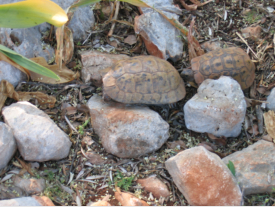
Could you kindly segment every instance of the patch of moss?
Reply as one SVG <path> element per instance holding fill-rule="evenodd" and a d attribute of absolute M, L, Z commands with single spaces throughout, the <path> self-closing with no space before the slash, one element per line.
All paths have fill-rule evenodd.
<path fill-rule="evenodd" d="M 257 11 L 253 10 L 249 11 L 245 16 L 246 17 L 244 17 L 246 21 L 250 24 L 252 24 L 262 19 L 263 15 L 264 14 L 259 14 Z"/>

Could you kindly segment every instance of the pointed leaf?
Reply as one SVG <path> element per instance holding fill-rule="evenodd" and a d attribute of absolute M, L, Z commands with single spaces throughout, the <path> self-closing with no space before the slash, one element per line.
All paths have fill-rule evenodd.
<path fill-rule="evenodd" d="M 60 79 L 55 73 L 48 69 L 20 55 L 14 51 L 2 45 L 0 45 L 0 53 L 4 54 L 6 56 L 10 59 L 24 68 L 34 72 L 45 76 L 48 77 L 59 80 Z"/>
<path fill-rule="evenodd" d="M 227 165 L 232 174 L 235 176 L 235 167 L 233 163 L 231 163 L 233 162 L 229 160 L 228 164 Z"/>
<path fill-rule="evenodd" d="M 92 4 L 102 1 L 100 0 L 81 0 L 71 6 L 70 9 L 71 10 L 75 8 L 86 6 L 90 5 L 88 4 Z"/>
<path fill-rule="evenodd" d="M 26 28 L 35 26 L 45 22 L 47 22 L 56 26 L 59 27 L 66 23 L 68 19 L 66 12 L 57 4 L 49 0 L 28 0 L 22 1 L 16 3 L 6 4 L 0 5 L 0 27 L 11 28 Z"/>

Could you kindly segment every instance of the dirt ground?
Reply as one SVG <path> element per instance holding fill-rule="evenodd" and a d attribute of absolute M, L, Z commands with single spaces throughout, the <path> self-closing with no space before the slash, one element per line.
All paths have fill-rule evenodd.
<path fill-rule="evenodd" d="M 94 86 L 88 86 L 78 80 L 68 84 L 54 85 L 32 82 L 23 83 L 16 89 L 22 91 L 40 91 L 57 97 L 57 102 L 54 108 L 46 109 L 39 107 L 53 119 L 69 136 L 73 144 L 68 158 L 60 161 L 53 161 L 41 163 L 38 169 L 33 169 L 37 178 L 44 178 L 48 186 L 42 195 L 48 196 L 57 205 L 77 205 L 76 200 L 80 196 L 82 205 L 87 205 L 90 201 L 95 202 L 107 195 L 111 195 L 110 204 L 119 206 L 118 201 L 114 199 L 114 182 L 111 181 L 110 177 L 120 185 L 122 189 L 134 194 L 151 205 L 187 206 L 188 203 L 172 181 L 170 176 L 164 165 L 165 160 L 177 154 L 179 151 L 199 145 L 207 145 L 222 158 L 230 154 L 243 149 L 261 139 L 267 133 L 260 134 L 257 130 L 243 129 L 240 135 L 235 138 L 221 138 L 217 140 L 210 139 L 207 134 L 195 133 L 187 129 L 184 122 L 183 106 L 196 92 L 196 88 L 187 87 L 187 96 L 172 107 L 149 106 L 158 113 L 170 124 L 170 136 L 168 142 L 155 152 L 135 159 L 121 159 L 105 152 L 98 137 L 94 132 L 90 123 L 83 124 L 90 118 L 84 105 L 94 93 L 102 94 L 102 89 Z M 193 11 L 183 10 L 183 14 L 179 19 L 188 27 L 192 17 L 196 17 L 195 21 L 194 36 L 202 43 L 210 40 L 215 41 L 220 40 L 223 44 L 239 46 L 246 51 L 249 45 L 255 54 L 250 51 L 249 55 L 256 65 L 256 77 L 255 82 L 251 88 L 245 91 L 245 96 L 251 100 L 251 106 L 247 108 L 247 114 L 254 117 L 253 123 L 257 125 L 257 121 L 255 107 L 265 101 L 267 96 L 275 84 L 274 74 L 275 68 L 274 51 L 275 13 L 269 13 L 265 8 L 269 6 L 275 6 L 275 1 L 269 0 L 216 0 Z M 105 16 L 101 9 L 94 10 L 96 23 L 89 41 L 84 45 L 75 42 L 75 55 L 68 67 L 75 71 L 81 70 L 79 51 L 94 49 L 90 43 L 99 38 L 101 45 L 110 44 L 107 35 L 110 29 L 111 23 L 105 24 L 110 16 Z M 167 184 L 171 192 L 171 196 L 166 199 L 157 200 L 138 186 L 135 180 L 139 178 L 144 178 L 154 174 Z M 272 194 L 267 194 L 244 196 L 244 205 L 275 205 L 275 192 Z M 131 47 L 127 44 L 120 44 L 113 53 L 124 54 L 131 56 L 143 55 L 147 54 L 145 46 L 139 41 Z M 121 3 L 118 19 L 134 24 L 134 17 L 140 13 L 136 7 L 126 3 Z M 261 37 L 257 39 L 248 39 L 246 44 L 237 34 L 245 27 L 258 25 L 262 27 Z M 112 36 L 123 42 L 123 38 L 135 33 L 132 26 L 120 23 L 116 23 Z M 73 125 L 80 133 L 74 132 L 65 121 L 66 110 L 61 105 L 66 102 L 74 106 L 80 104 L 82 109 L 66 115 Z M 101 156 L 105 162 L 101 162 L 97 165 L 93 165 L 84 157 L 81 147 L 85 152 L 89 149 Z M 180 73 L 183 68 L 188 68 L 190 64 L 188 54 L 187 44 L 185 44 L 183 58 L 175 63 L 171 62 Z M 14 157 L 6 170 L 0 174 L 0 180 L 9 171 L 20 164 Z M 104 175 L 101 179 L 74 181 L 78 176 L 85 177 L 89 175 Z M 185 143 L 178 150 L 171 146 L 171 142 L 181 140 Z M 52 45 L 57 44 L 51 35 L 44 39 Z M 5 105 L 9 105 L 15 101 L 8 99 Z M 17 151 L 15 157 L 23 159 Z M 70 196 L 68 188 L 74 191 Z M 67 187 L 67 184 L 70 180 L 71 175 L 73 179 Z M 74 83 L 73 87 L 64 87 Z M 84 138 L 89 141 L 85 145 Z M 193 4 L 186 0 L 186 4 Z M 33 105 L 38 103 L 32 100 Z M 183 9 L 182 5 L 178 2 L 179 6 Z M 110 3 L 102 3 L 103 6 Z"/>

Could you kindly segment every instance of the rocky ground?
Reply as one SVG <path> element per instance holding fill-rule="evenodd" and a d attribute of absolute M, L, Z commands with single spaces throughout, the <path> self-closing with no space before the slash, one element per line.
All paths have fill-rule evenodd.
<path fill-rule="evenodd" d="M 252 1 L 248 0 L 238 1 L 217 0 L 198 7 L 192 11 L 184 9 L 182 1 L 175 1 L 179 8 L 170 7 L 175 11 L 182 10 L 178 16 L 181 23 L 188 27 L 193 16 L 195 18 L 194 35 L 204 48 L 215 47 L 237 46 L 248 52 L 256 67 L 256 77 L 252 86 L 239 96 L 248 105 L 244 111 L 245 115 L 240 134 L 236 137 L 219 136 L 191 131 L 186 126 L 183 107 L 198 91 L 186 81 L 186 97 L 172 106 L 150 105 L 146 110 L 159 121 L 154 128 L 161 126 L 155 133 L 167 134 L 167 139 L 160 148 L 153 144 L 149 146 L 158 150 L 149 150 L 144 146 L 141 154 L 131 157 L 132 152 L 121 154 L 110 148 L 103 147 L 102 133 L 98 129 L 100 125 L 95 129 L 93 114 L 90 115 L 89 110 L 99 107 L 103 87 L 89 83 L 88 72 L 83 73 L 85 65 L 84 54 L 92 50 L 114 54 L 122 54 L 130 56 L 148 55 L 145 45 L 140 36 L 136 36 L 134 28 L 135 19 L 140 13 L 137 7 L 121 2 L 115 26 L 111 29 L 113 22 L 108 21 L 111 13 L 115 13 L 115 8 L 108 2 L 104 2 L 94 7 L 94 22 L 91 30 L 82 25 L 88 33 L 78 36 L 74 35 L 75 44 L 73 58 L 66 66 L 75 72 L 81 72 L 81 78 L 68 83 L 54 85 L 40 82 L 25 82 L 24 75 L 17 75 L 16 69 L 11 78 L 17 77 L 17 81 L 9 81 L 16 87 L 16 91 L 33 92 L 42 92 L 57 98 L 54 107 L 50 108 L 33 99 L 29 101 L 43 111 L 39 111 L 30 104 L 14 104 L 14 99 L 7 99 L 0 119 L 5 123 L 1 127 L 6 136 L 12 136 L 9 126 L 16 132 L 14 136 L 21 137 L 21 142 L 17 143 L 20 153 L 13 144 L 9 153 L 12 158 L 0 171 L 0 199 L 8 199 L 33 195 L 49 197 L 55 205 L 87 205 L 103 199 L 108 200 L 111 205 L 120 205 L 116 194 L 118 186 L 123 192 L 128 192 L 151 205 L 198 205 L 189 194 L 188 201 L 173 180 L 169 169 L 173 168 L 173 163 L 168 167 L 164 164 L 168 159 L 196 146 L 203 146 L 198 153 L 203 158 L 197 159 L 196 153 L 189 155 L 188 160 L 207 162 L 212 159 L 222 160 L 226 165 L 230 159 L 234 164 L 239 183 L 245 184 L 241 189 L 241 195 L 228 196 L 224 195 L 227 199 L 241 199 L 244 205 L 275 205 L 275 172 L 274 147 L 271 131 L 272 127 L 263 122 L 263 114 L 273 107 L 274 99 L 271 91 L 274 86 L 275 54 L 274 46 L 275 42 L 275 1 Z M 179 33 L 174 41 L 168 43 L 169 47 L 158 51 L 165 59 L 168 53 L 170 63 L 181 73 L 184 68 L 190 67 L 189 55 L 185 38 Z M 213 171 L 215 177 L 209 186 L 216 184 L 221 186 L 221 182 L 214 183 L 226 169 L 208 165 L 200 171 L 203 175 Z M 16 39 L 18 31 L 8 31 L 12 41 L 24 42 L 25 47 L 31 45 L 26 36 Z M 44 33 L 43 42 L 53 47 L 57 45 L 53 32 Z M 176 32 L 161 31 L 159 28 L 150 28 L 159 34 L 160 38 L 170 35 L 175 36 Z M 38 54 L 49 60 L 53 51 L 49 46 L 48 52 L 41 50 Z M 9 42 L 0 30 L 1 44 Z M 38 142 L 31 141 L 42 134 L 44 138 Z M 208 152 L 211 151 L 220 157 L 213 158 Z M 147 118 L 139 121 L 146 127 Z M 149 188 L 153 184 L 158 186 L 156 191 Z M 17 51 L 22 51 L 21 45 L 16 45 Z M 24 54 L 30 57 L 36 56 L 30 52 Z M 192 5 L 194 1 L 185 1 L 188 6 Z M 236 187 L 230 176 L 229 184 Z M 100 64 L 109 64 L 105 58 Z M 150 177 L 154 181 L 141 180 Z M 227 186 L 225 193 L 233 189 Z M 107 38 L 108 32 L 112 32 L 111 36 Z M 28 127 L 30 122 L 35 127 Z M 119 117 L 117 110 L 115 118 Z M 35 34 L 39 30 L 33 29 Z M 267 100 L 270 104 L 267 109 Z M 25 30 L 26 35 L 30 30 Z M 168 40 L 161 40 L 162 43 Z M 65 138 L 69 137 L 70 142 Z M 131 200 L 128 196 L 126 200 Z"/>

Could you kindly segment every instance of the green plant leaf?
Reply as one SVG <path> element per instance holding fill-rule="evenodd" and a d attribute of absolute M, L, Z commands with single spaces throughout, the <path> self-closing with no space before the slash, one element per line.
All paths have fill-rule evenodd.
<path fill-rule="evenodd" d="M 78 7 L 87 6 L 87 5 L 96 3 L 102 1 L 100 0 L 80 0 L 80 1 L 70 6 L 70 10 L 71 10 Z"/>
<path fill-rule="evenodd" d="M 39 74 L 42 75 L 59 80 L 60 78 L 55 73 L 48 69 L 24 57 L 12 50 L 0 44 L 0 52 L 5 55 L 13 61 L 26 69 L 27 69 L 34 72 Z"/>
<path fill-rule="evenodd" d="M 0 5 L 0 27 L 9 28 L 26 28 L 35 26 L 45 22 L 47 22 L 56 26 L 59 27 L 66 23 L 68 19 L 66 12 L 57 4 L 49 0 L 26 0 L 15 3 L 7 4 Z"/>
<path fill-rule="evenodd" d="M 227 165 L 232 174 L 235 176 L 235 167 L 233 163 L 231 163 L 233 162 L 229 160 L 228 164 Z"/>

